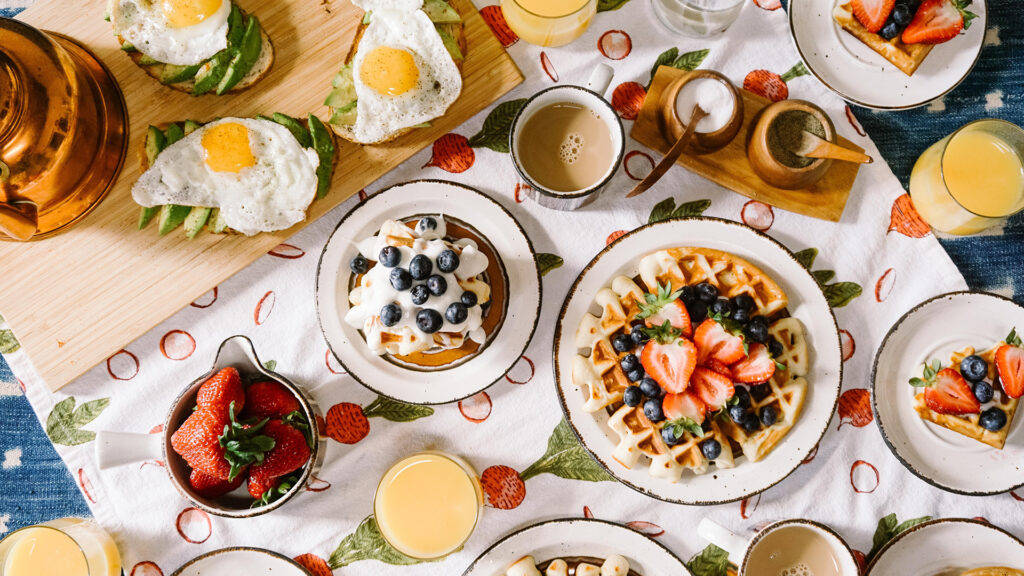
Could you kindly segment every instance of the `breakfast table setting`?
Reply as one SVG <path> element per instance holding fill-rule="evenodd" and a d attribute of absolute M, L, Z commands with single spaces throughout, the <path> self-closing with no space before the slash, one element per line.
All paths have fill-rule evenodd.
<path fill-rule="evenodd" d="M 0 117 L 0 518 L 0 576 L 161 576 L 206 574 L 476 576 L 552 574 L 743 576 L 1019 576 L 1024 574 L 1024 423 L 1014 415 L 1024 380 L 1024 199 L 1023 5 L 1007 0 L 559 0 L 437 0 L 207 1 L 228 15 L 226 46 L 247 69 L 194 97 L 167 78 L 186 65 L 142 53 L 162 44 L 110 30 L 123 17 L 101 0 L 0 0 L 0 73 L 20 48 L 6 32 L 38 28 L 94 57 L 124 95 L 104 96 L 108 121 L 124 108 L 124 132 L 109 132 L 122 154 L 105 190 L 74 218 L 45 231 L 44 204 L 24 238 L 23 213 L 8 194 L 7 121 Z M 19 544 L 41 527 L 68 535 L 82 564 L 18 564 Z M 219 485 L 201 488 L 195 478 L 211 475 L 186 436 L 222 397 L 227 415 L 212 425 Z M 246 162 L 260 177 L 193 202 L 204 164 Z M 302 456 L 254 489 L 290 433 Z M 287 407 L 272 414 L 256 406 L 260 386 Z M 240 130 L 254 143 L 248 158 L 228 147 Z M 299 182 L 309 194 L 297 213 L 285 191 Z M 408 110 L 388 99 L 427 86 Z M 265 194 L 279 198 L 230 208 L 233 197 Z M 114 0 L 110 6 L 165 6 L 178 1 Z M 241 29 L 259 47 L 263 56 L 248 58 Z M 215 58 L 183 89 L 198 91 Z M 935 28 L 951 18 L 960 24 L 944 39 Z M 0 74 L 0 107 L 15 90 Z M 419 464 L 435 466 L 428 475 L 400 478 Z M 1017 195 L 994 209 L 996 189 Z M 561 8 L 567 21 L 540 29 Z M 184 180 L 184 197 L 164 187 Z"/>

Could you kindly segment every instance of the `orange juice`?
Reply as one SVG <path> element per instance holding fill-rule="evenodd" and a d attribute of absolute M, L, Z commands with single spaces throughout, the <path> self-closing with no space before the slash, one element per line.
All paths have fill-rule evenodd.
<path fill-rule="evenodd" d="M 520 38 L 532 44 L 543 46 L 559 46 L 567 44 L 582 35 L 592 21 L 597 9 L 597 0 L 501 0 L 501 6 L 503 14 L 509 26 Z"/>
<path fill-rule="evenodd" d="M 406 458 L 393 465 L 383 477 L 377 489 L 374 505 L 374 514 L 382 536 L 397 550 L 410 557 L 424 559 L 440 558 L 462 547 L 475 528 L 482 504 L 482 491 L 475 474 L 467 463 L 457 458 L 433 452 L 424 452 Z"/>
<path fill-rule="evenodd" d="M 91 521 L 68 518 L 26 528 L 13 532 L 0 543 L 0 576 L 117 576 L 121 574 L 120 556 L 112 539 L 101 529 Z"/>
<path fill-rule="evenodd" d="M 1002 222 L 1009 216 L 1024 208 L 1024 162 L 1021 157 L 1024 152 L 1024 131 L 1009 122 L 987 119 L 969 124 L 931 146 L 920 156 L 913 169 L 910 181 L 910 194 L 921 217 L 937 230 L 958 235 L 977 233 Z"/>

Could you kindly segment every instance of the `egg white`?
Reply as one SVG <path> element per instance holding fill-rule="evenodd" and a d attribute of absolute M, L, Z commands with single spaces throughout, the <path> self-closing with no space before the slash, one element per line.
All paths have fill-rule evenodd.
<path fill-rule="evenodd" d="M 160 0 L 115 0 L 111 16 L 116 32 L 143 54 L 163 63 L 178 65 L 192 65 L 200 63 L 227 47 L 228 19 L 231 9 L 231 0 L 223 0 L 217 12 L 195 25 L 176 29 L 169 25 L 160 8 Z"/>

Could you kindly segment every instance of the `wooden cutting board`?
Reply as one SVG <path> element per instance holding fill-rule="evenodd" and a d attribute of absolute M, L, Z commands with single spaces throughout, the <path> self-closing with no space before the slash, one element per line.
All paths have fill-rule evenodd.
<path fill-rule="evenodd" d="M 74 1 L 40 0 L 17 17 L 41 29 L 64 33 L 88 47 L 109 67 L 125 94 L 130 120 L 129 154 L 115 187 L 99 207 L 67 233 L 31 243 L 0 242 L 0 310 L 36 368 L 52 390 L 61 388 L 301 229 L 302 223 L 286 231 L 252 237 L 202 234 L 188 241 L 180 229 L 160 238 L 153 224 L 142 232 L 136 230 L 139 208 L 131 199 L 130 188 L 140 174 L 136 155 L 149 124 L 190 119 L 208 121 L 219 116 L 252 116 L 276 111 L 302 117 L 311 111 L 326 119 L 325 99 L 334 76 L 346 56 L 363 12 L 346 0 L 237 0 L 242 8 L 257 15 L 276 47 L 276 60 L 268 77 L 240 95 L 193 97 L 162 86 L 131 63 L 118 46 L 110 24 L 104 20 L 105 0 Z M 339 146 L 340 160 L 328 196 L 312 203 L 306 222 L 316 219 L 523 82 L 523 76 L 469 0 L 451 0 L 463 16 L 468 47 L 463 72 L 464 84 L 461 96 L 444 117 L 389 144 L 367 148 L 345 142 Z"/>
<path fill-rule="evenodd" d="M 681 155 L 677 163 L 700 175 L 742 195 L 783 209 L 817 218 L 839 222 L 859 170 L 859 165 L 847 162 L 834 162 L 824 177 L 810 188 L 799 190 L 786 190 L 769 185 L 759 178 L 750 166 L 746 152 L 747 135 L 753 126 L 755 116 L 772 102 L 757 94 L 740 89 L 744 104 L 744 123 L 735 139 L 724 148 L 711 154 L 696 156 Z M 631 138 L 664 154 L 673 144 L 663 137 L 660 126 L 660 105 L 662 94 L 675 79 L 690 73 L 667 66 L 661 66 L 656 73 L 641 110 L 631 130 Z M 863 149 L 839 135 L 838 142 L 841 146 L 859 151 Z"/>

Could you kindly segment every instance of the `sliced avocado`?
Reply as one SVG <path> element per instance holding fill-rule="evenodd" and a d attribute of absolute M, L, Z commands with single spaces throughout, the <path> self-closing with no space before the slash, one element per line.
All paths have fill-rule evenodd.
<path fill-rule="evenodd" d="M 355 123 L 357 116 L 357 102 L 353 102 L 341 108 L 336 108 L 329 121 L 330 124 L 338 126 L 348 126 Z"/>
<path fill-rule="evenodd" d="M 211 213 L 211 208 L 207 207 L 192 207 L 184 221 L 184 230 L 187 238 L 194 238 L 202 229 L 205 225 Z"/>
<path fill-rule="evenodd" d="M 201 127 L 201 124 L 193 120 L 186 120 L 184 123 L 184 127 L 183 131 L 186 136 L 190 134 Z"/>
<path fill-rule="evenodd" d="M 229 47 L 236 47 L 240 45 L 244 36 L 246 27 L 244 17 L 240 9 L 237 4 L 232 3 L 232 8 L 228 18 L 228 34 L 227 38 Z"/>
<path fill-rule="evenodd" d="M 312 127 L 309 129 L 305 128 L 297 119 L 287 115 L 279 113 L 274 113 L 272 120 L 288 129 L 300 144 L 304 148 L 311 148 L 314 144 L 310 131 Z"/>
<path fill-rule="evenodd" d="M 160 210 L 160 206 L 154 206 L 152 207 L 141 207 L 138 225 L 138 229 L 140 230 L 144 229 L 157 214 Z"/>
<path fill-rule="evenodd" d="M 195 77 L 195 84 L 191 93 L 197 96 L 208 92 L 217 86 L 225 76 L 227 69 L 232 57 L 232 53 L 228 48 L 219 52 L 201 66 Z"/>
<path fill-rule="evenodd" d="M 185 135 L 182 126 L 176 123 L 170 123 L 165 132 L 167 140 L 166 146 L 169 146 L 182 139 Z"/>
<path fill-rule="evenodd" d="M 128 42 L 124 42 L 121 46 L 121 50 L 125 52 L 136 52 L 137 50 L 134 45 Z"/>
<path fill-rule="evenodd" d="M 448 31 L 439 26 L 434 26 L 442 40 L 445 47 L 454 61 L 463 60 L 463 56 L 456 40 Z"/>
<path fill-rule="evenodd" d="M 152 66 L 161 63 L 153 58 L 147 55 L 142 55 L 138 61 L 138 65 L 143 66 Z"/>
<path fill-rule="evenodd" d="M 151 124 L 148 128 L 145 144 L 145 152 L 148 165 L 152 166 L 160 152 L 167 146 L 167 140 L 165 134 L 160 130 Z"/>
<path fill-rule="evenodd" d="M 171 204 L 161 206 L 158 222 L 159 226 L 159 235 L 164 235 L 181 225 L 190 213 L 192 207 Z"/>
<path fill-rule="evenodd" d="M 317 198 L 323 198 L 329 190 L 332 173 L 335 150 L 333 139 L 329 130 L 317 116 L 309 114 L 308 119 L 309 131 L 312 138 L 312 145 L 319 159 L 319 163 L 316 172 L 318 180 L 317 191 Z"/>
<path fill-rule="evenodd" d="M 265 115 L 261 114 L 257 114 L 254 119 L 269 121 L 273 122 L 275 120 L 274 119 Z"/>
<path fill-rule="evenodd" d="M 325 101 L 325 105 L 335 108 L 343 108 L 356 101 L 357 97 L 353 76 L 353 70 L 351 65 L 346 65 L 338 72 L 332 81 L 333 88 Z"/>
<path fill-rule="evenodd" d="M 444 0 L 425 0 L 422 9 L 435 24 L 457 23 L 461 22 L 461 18 L 458 12 Z"/>
<path fill-rule="evenodd" d="M 257 17 L 251 15 L 248 20 L 244 35 L 240 46 L 229 64 L 225 75 L 217 87 L 216 94 L 222 95 L 240 82 L 249 72 L 259 57 L 262 46 L 261 30 Z"/>
<path fill-rule="evenodd" d="M 219 234 L 224 233 L 227 228 L 227 225 L 219 209 L 220 208 L 214 208 L 208 219 L 209 224 L 209 228 L 212 233 Z"/>
<path fill-rule="evenodd" d="M 164 84 L 173 84 L 190 80 L 195 77 L 202 64 L 198 64 L 185 66 L 166 64 L 160 74 L 160 82 Z"/>

